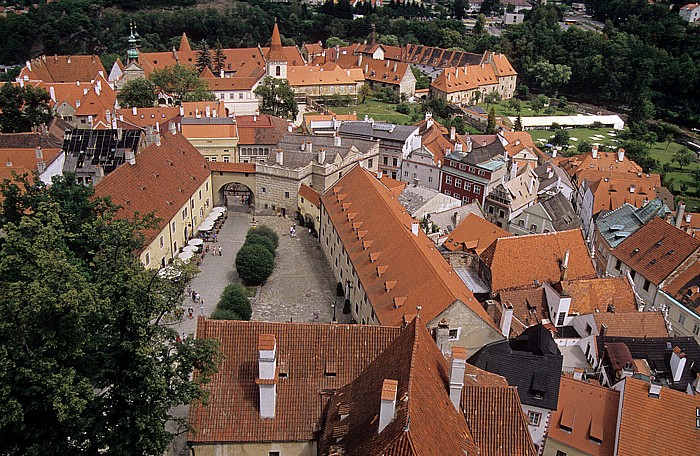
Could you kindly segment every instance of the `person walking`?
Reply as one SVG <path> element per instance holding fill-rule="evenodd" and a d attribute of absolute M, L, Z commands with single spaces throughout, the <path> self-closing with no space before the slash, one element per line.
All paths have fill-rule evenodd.
<path fill-rule="evenodd" d="M 188 310 L 188 314 L 190 319 L 194 318 L 193 317 L 193 312 L 194 312 L 192 307 L 189 307 Z"/>
<path fill-rule="evenodd" d="M 220 245 L 218 248 L 218 252 L 219 256 L 222 256 L 222 248 Z"/>
<path fill-rule="evenodd" d="M 204 307 L 203 300 L 200 306 L 200 311 L 201 315 L 204 315 Z"/>

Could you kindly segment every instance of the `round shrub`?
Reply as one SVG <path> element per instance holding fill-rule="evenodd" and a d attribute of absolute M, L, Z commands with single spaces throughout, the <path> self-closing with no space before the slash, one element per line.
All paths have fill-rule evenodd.
<path fill-rule="evenodd" d="M 246 234 L 246 238 L 254 234 L 266 237 L 273 241 L 275 248 L 277 248 L 278 244 L 278 235 L 274 231 L 274 230 L 264 225 L 261 225 L 254 228 L 249 229 L 248 233 Z"/>
<path fill-rule="evenodd" d="M 234 312 L 227 310 L 218 308 L 211 314 L 209 318 L 215 320 L 241 320 L 240 316 L 239 316 Z"/>
<path fill-rule="evenodd" d="M 276 254 L 275 243 L 268 237 L 253 233 L 246 238 L 245 245 L 261 245 L 268 249 L 275 257 Z"/>
<path fill-rule="evenodd" d="M 239 319 L 246 320 L 250 320 L 252 314 L 252 310 L 250 302 L 242 285 L 238 284 L 229 284 L 224 290 L 217 305 L 217 310 L 223 310 L 231 312 L 239 316 Z"/>
<path fill-rule="evenodd" d="M 274 268 L 274 257 L 267 248 L 261 245 L 244 245 L 239 251 L 236 257 L 235 264 L 239 275 L 244 281 L 254 284 L 259 284 L 265 281 L 271 274 Z"/>

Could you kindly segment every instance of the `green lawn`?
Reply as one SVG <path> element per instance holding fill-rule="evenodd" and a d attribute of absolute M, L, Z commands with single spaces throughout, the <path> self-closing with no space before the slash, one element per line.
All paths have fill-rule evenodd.
<path fill-rule="evenodd" d="M 566 129 L 570 136 L 569 144 L 575 148 L 579 142 L 585 140 L 592 144 L 597 144 L 615 147 L 617 144 L 617 137 L 609 134 L 613 130 L 607 127 L 598 129 L 584 128 Z M 536 144 L 540 146 L 549 142 L 554 135 L 554 131 L 550 130 L 528 130 Z M 597 139 L 593 137 L 599 135 Z"/>
<path fill-rule="evenodd" d="M 488 112 L 491 106 L 495 107 L 496 116 L 510 116 L 514 117 L 517 116 L 517 112 L 509 106 L 509 100 L 501 100 L 501 101 L 488 105 L 485 103 L 478 103 L 478 105 Z M 546 116 L 555 115 L 553 116 L 570 115 L 563 111 L 555 108 L 553 113 L 548 114 L 544 114 L 544 109 L 536 113 L 530 108 L 530 102 L 523 101 L 521 104 L 521 117 L 542 116 L 548 115 Z"/>
<path fill-rule="evenodd" d="M 666 173 L 666 179 L 674 179 L 670 189 L 674 195 L 681 193 L 680 184 L 685 182 L 688 186 L 687 195 L 697 195 L 700 189 L 697 189 L 692 174 L 693 170 L 700 168 L 700 162 L 697 158 L 689 165 L 685 167 L 681 170 L 677 163 L 672 160 L 674 154 L 684 146 L 677 143 L 672 143 L 667 147 L 667 143 L 655 143 L 651 149 L 650 155 L 660 162 L 660 166 L 657 172 L 662 172 L 664 163 L 670 165 L 672 170 Z M 686 200 L 687 210 L 694 211 L 700 210 L 700 199 L 696 198 L 682 197 Z M 694 209 L 690 209 L 691 204 Z"/>
<path fill-rule="evenodd" d="M 344 107 L 330 107 L 328 108 L 338 114 L 350 114 L 356 111 L 358 120 L 363 120 L 365 115 L 377 121 L 406 125 L 412 123 L 411 116 L 399 113 L 395 109 L 396 105 L 372 100 L 368 100 L 361 104 Z"/>

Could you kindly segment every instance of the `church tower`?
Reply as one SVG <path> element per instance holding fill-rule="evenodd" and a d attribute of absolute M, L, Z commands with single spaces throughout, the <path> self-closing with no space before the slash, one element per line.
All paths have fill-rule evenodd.
<path fill-rule="evenodd" d="M 141 39 L 137 32 L 134 24 L 130 22 L 130 35 L 128 39 L 129 47 L 127 54 L 127 65 L 132 62 L 138 62 L 139 50 L 141 43 Z"/>
<path fill-rule="evenodd" d="M 277 23 L 275 22 L 269 50 L 265 57 L 266 63 L 266 75 L 275 78 L 287 79 L 287 59 L 282 49 L 281 39 Z"/>

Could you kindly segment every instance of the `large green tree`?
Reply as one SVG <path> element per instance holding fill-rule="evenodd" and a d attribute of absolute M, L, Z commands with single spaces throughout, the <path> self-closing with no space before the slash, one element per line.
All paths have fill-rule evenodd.
<path fill-rule="evenodd" d="M 259 284 L 264 282 L 270 276 L 274 269 L 274 255 L 265 247 L 257 243 L 252 245 L 244 245 L 239 251 L 236 256 L 235 263 L 238 274 L 244 281 L 254 284 Z"/>
<path fill-rule="evenodd" d="M 0 311 L 4 317 L 0 322 L 0 370 L 0 454 L 17 455 L 128 455 L 162 455 L 173 435 L 166 430 L 166 424 L 185 425 L 184 419 L 171 415 L 174 407 L 207 398 L 202 384 L 216 369 L 219 353 L 215 341 L 189 338 L 181 342 L 171 322 L 181 301 L 184 282 L 160 279 L 155 270 L 145 269 L 133 254 L 143 246 L 142 228 L 153 228 L 153 217 L 126 219 L 116 217 L 116 208 L 109 201 L 92 198 L 92 188 L 77 184 L 73 175 L 56 178 L 49 189 L 36 179 L 21 178 L 19 183 L 3 182 L 3 237 L 0 243 Z M 190 376 L 195 368 L 202 373 L 193 380 Z"/>
<path fill-rule="evenodd" d="M 272 78 L 268 76 L 263 81 L 254 91 L 255 95 L 261 98 L 260 107 L 260 112 L 276 116 L 290 118 L 295 118 L 298 113 L 298 107 L 294 97 L 294 93 L 286 79 L 280 79 Z"/>
<path fill-rule="evenodd" d="M 138 78 L 127 81 L 121 88 L 117 96 L 120 107 L 127 108 L 137 107 L 139 108 L 154 107 L 157 101 L 156 88 L 152 81 L 145 78 Z"/>
<path fill-rule="evenodd" d="M 204 70 L 205 67 L 208 67 L 211 71 L 212 67 L 212 61 L 209 46 L 206 40 L 201 40 L 198 46 L 196 67 L 200 72 Z"/>
<path fill-rule="evenodd" d="M 215 95 L 208 89 L 207 80 L 200 78 L 196 68 L 177 63 L 162 69 L 155 70 L 148 78 L 155 84 L 157 91 L 167 94 L 170 94 L 180 101 L 211 101 L 215 100 Z"/>
<path fill-rule="evenodd" d="M 0 131 L 7 133 L 28 132 L 35 126 L 49 123 L 53 116 L 49 106 L 50 98 L 49 94 L 45 90 L 28 85 L 23 87 L 5 83 L 0 89 Z"/>

